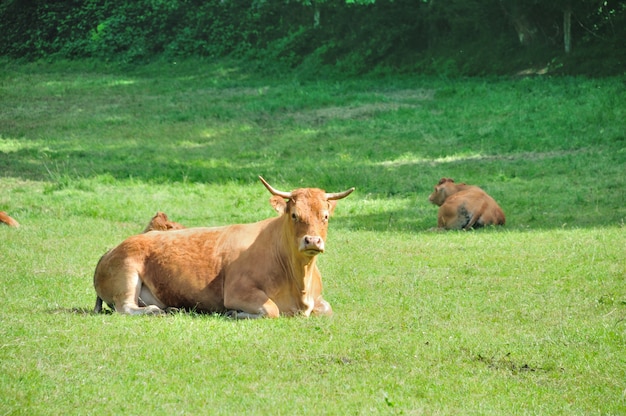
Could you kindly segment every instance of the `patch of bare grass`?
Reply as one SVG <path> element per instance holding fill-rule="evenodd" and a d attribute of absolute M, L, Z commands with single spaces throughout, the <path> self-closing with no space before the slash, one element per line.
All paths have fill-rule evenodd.
<path fill-rule="evenodd" d="M 400 108 L 409 108 L 415 106 L 410 104 L 390 103 L 376 103 L 372 104 L 365 104 L 357 106 L 352 106 L 328 107 L 285 114 L 285 117 L 292 118 L 299 123 L 308 124 L 312 123 L 317 124 L 323 123 L 334 120 L 355 120 L 368 118 L 375 114 L 385 112 L 398 110 Z"/>

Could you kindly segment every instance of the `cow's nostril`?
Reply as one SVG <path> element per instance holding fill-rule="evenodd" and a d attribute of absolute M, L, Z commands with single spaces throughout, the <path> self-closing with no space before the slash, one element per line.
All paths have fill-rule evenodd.
<path fill-rule="evenodd" d="M 319 247 L 323 246 L 323 240 L 321 237 L 317 236 L 306 236 L 303 238 L 303 242 L 306 247 L 311 247 L 311 248 L 315 247 Z"/>

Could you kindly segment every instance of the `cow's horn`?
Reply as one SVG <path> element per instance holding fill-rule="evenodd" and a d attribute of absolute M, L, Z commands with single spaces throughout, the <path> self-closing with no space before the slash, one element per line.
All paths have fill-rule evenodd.
<path fill-rule="evenodd" d="M 287 199 L 291 199 L 292 195 L 291 196 L 291 192 L 287 192 L 279 191 L 275 189 L 265 181 L 263 177 L 259 176 L 259 178 L 271 194 Z"/>
<path fill-rule="evenodd" d="M 355 188 L 353 187 L 345 191 L 336 193 L 326 193 L 326 196 L 327 200 L 336 200 L 341 199 L 347 196 L 355 190 Z"/>

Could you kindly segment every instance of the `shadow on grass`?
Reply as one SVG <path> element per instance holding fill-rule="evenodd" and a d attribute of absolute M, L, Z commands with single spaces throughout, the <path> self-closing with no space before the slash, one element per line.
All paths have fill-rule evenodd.
<path fill-rule="evenodd" d="M 72 307 L 70 308 L 60 307 L 47 310 L 49 314 L 56 315 L 65 314 L 70 315 L 89 316 L 112 315 L 116 312 L 108 308 L 103 308 L 101 312 L 95 313 L 93 308 L 81 307 Z M 178 309 L 174 308 L 163 315 L 158 316 L 171 316 L 180 315 L 192 318 L 208 317 L 230 321 L 237 321 L 227 314 L 229 313 L 199 312 L 194 310 Z"/>
<path fill-rule="evenodd" d="M 331 192 L 339 191 L 355 186 L 357 191 L 350 197 L 350 204 L 366 199 L 376 199 L 379 209 L 345 209 L 347 204 L 338 208 L 340 218 L 334 217 L 330 229 L 341 229 L 389 232 L 424 232 L 436 225 L 438 208 L 429 204 L 427 198 L 433 186 L 440 177 L 451 177 L 484 187 L 501 205 L 507 216 L 506 229 L 553 229 L 567 227 L 590 227 L 617 226 L 624 223 L 626 216 L 626 195 L 623 191 L 624 178 L 611 173 L 585 172 L 585 167 L 571 168 L 566 157 L 558 163 L 546 164 L 541 158 L 521 163 L 519 159 L 501 158 L 475 159 L 445 163 L 417 162 L 389 168 L 383 165 L 354 161 L 339 163 L 335 160 L 312 161 L 291 159 L 283 163 L 267 160 L 254 163 L 232 163 L 206 162 L 201 156 L 196 159 L 183 159 L 184 155 L 168 150 L 173 160 L 161 161 L 149 158 L 139 160 L 131 167 L 122 161 L 112 162 L 104 159 L 98 166 L 93 161 L 100 157 L 97 153 L 80 156 L 70 153 L 60 155 L 55 161 L 43 163 L 33 160 L 30 152 L 0 153 L 0 176 L 47 182 L 46 189 L 51 192 L 66 188 L 91 189 L 89 181 L 106 182 L 107 186 L 115 186 L 115 181 L 129 179 L 154 185 L 156 190 L 160 184 L 170 185 L 174 183 L 235 184 L 260 187 L 258 175 L 262 175 L 278 188 L 294 188 L 300 186 L 316 186 Z M 618 168 L 619 164 L 610 160 L 589 162 Z M 107 159 L 123 159 L 124 150 Z"/>
<path fill-rule="evenodd" d="M 86 316 L 89 315 L 99 315 L 94 312 L 93 308 L 80 307 L 76 307 L 68 308 L 58 307 L 60 308 L 56 308 L 48 310 L 48 313 L 53 314 L 58 314 L 81 315 Z M 112 312 L 108 311 L 103 313 L 111 314 Z"/>
<path fill-rule="evenodd" d="M 12 151 L 0 151 L 0 176 L 51 183 L 50 190 L 81 186 L 81 181 L 104 180 L 113 187 L 116 180 L 131 180 L 153 184 L 191 183 L 257 185 L 260 174 L 279 188 L 313 186 L 333 192 L 356 186 L 353 198 L 371 196 L 379 200 L 410 197 L 416 199 L 416 206 L 371 213 L 354 212 L 338 226 L 354 230 L 421 232 L 436 225 L 437 208 L 424 209 L 424 203 L 434 184 L 443 176 L 484 187 L 500 204 L 507 215 L 507 224 L 526 227 L 559 228 L 565 223 L 586 227 L 617 225 L 626 217 L 626 196 L 623 192 L 624 177 L 617 174 L 623 164 L 621 153 L 604 150 L 551 151 L 540 153 L 467 155 L 454 158 L 421 157 L 416 150 L 412 158 L 390 149 L 379 156 L 376 141 L 364 141 L 356 152 L 350 146 L 336 144 L 331 152 L 323 146 L 332 146 L 332 139 L 326 140 L 325 144 L 306 143 L 293 150 L 293 143 L 272 144 L 261 139 L 258 145 L 246 144 L 247 137 L 236 143 L 218 139 L 219 146 L 206 143 L 198 135 L 192 150 L 175 141 L 120 140 L 114 145 L 89 144 L 89 139 L 72 141 L 34 141 Z"/>

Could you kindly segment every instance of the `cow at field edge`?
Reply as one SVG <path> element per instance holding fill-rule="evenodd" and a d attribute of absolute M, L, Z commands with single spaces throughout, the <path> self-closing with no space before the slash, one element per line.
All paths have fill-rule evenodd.
<path fill-rule="evenodd" d="M 150 231 L 163 231 L 184 229 L 185 227 L 178 223 L 169 220 L 169 219 L 165 213 L 158 211 L 152 218 L 146 227 L 143 231 L 144 234 Z"/>
<path fill-rule="evenodd" d="M 130 237 L 104 255 L 99 261 L 94 274 L 94 285 L 97 295 L 95 312 L 100 312 L 103 300 L 118 312 L 129 314 L 162 314 L 166 308 L 182 308 L 205 312 L 227 312 L 237 318 L 277 317 L 281 315 L 311 314 L 330 315 L 333 310 L 323 298 L 321 276 L 316 264 L 317 254 L 324 252 L 329 218 L 338 200 L 348 196 L 355 188 L 336 193 L 328 193 L 318 188 L 303 188 L 285 192 L 274 189 L 263 178 L 259 178 L 271 194 L 282 199 L 272 198 L 274 208 L 283 212 L 280 216 L 249 224 L 240 224 L 218 227 L 191 228 L 164 232 L 151 232 Z"/>
<path fill-rule="evenodd" d="M 3 223 L 11 227 L 16 227 L 17 229 L 20 225 L 16 220 L 9 216 L 6 212 L 2 211 L 0 211 L 0 223 Z"/>
<path fill-rule="evenodd" d="M 503 211 L 493 198 L 480 188 L 476 186 L 468 185 L 464 183 L 456 184 L 451 178 L 442 178 L 438 183 L 429 197 L 429 201 L 434 204 L 439 206 L 438 219 L 438 228 L 443 229 L 465 229 L 476 228 L 491 225 L 505 225 L 505 216 Z"/>

